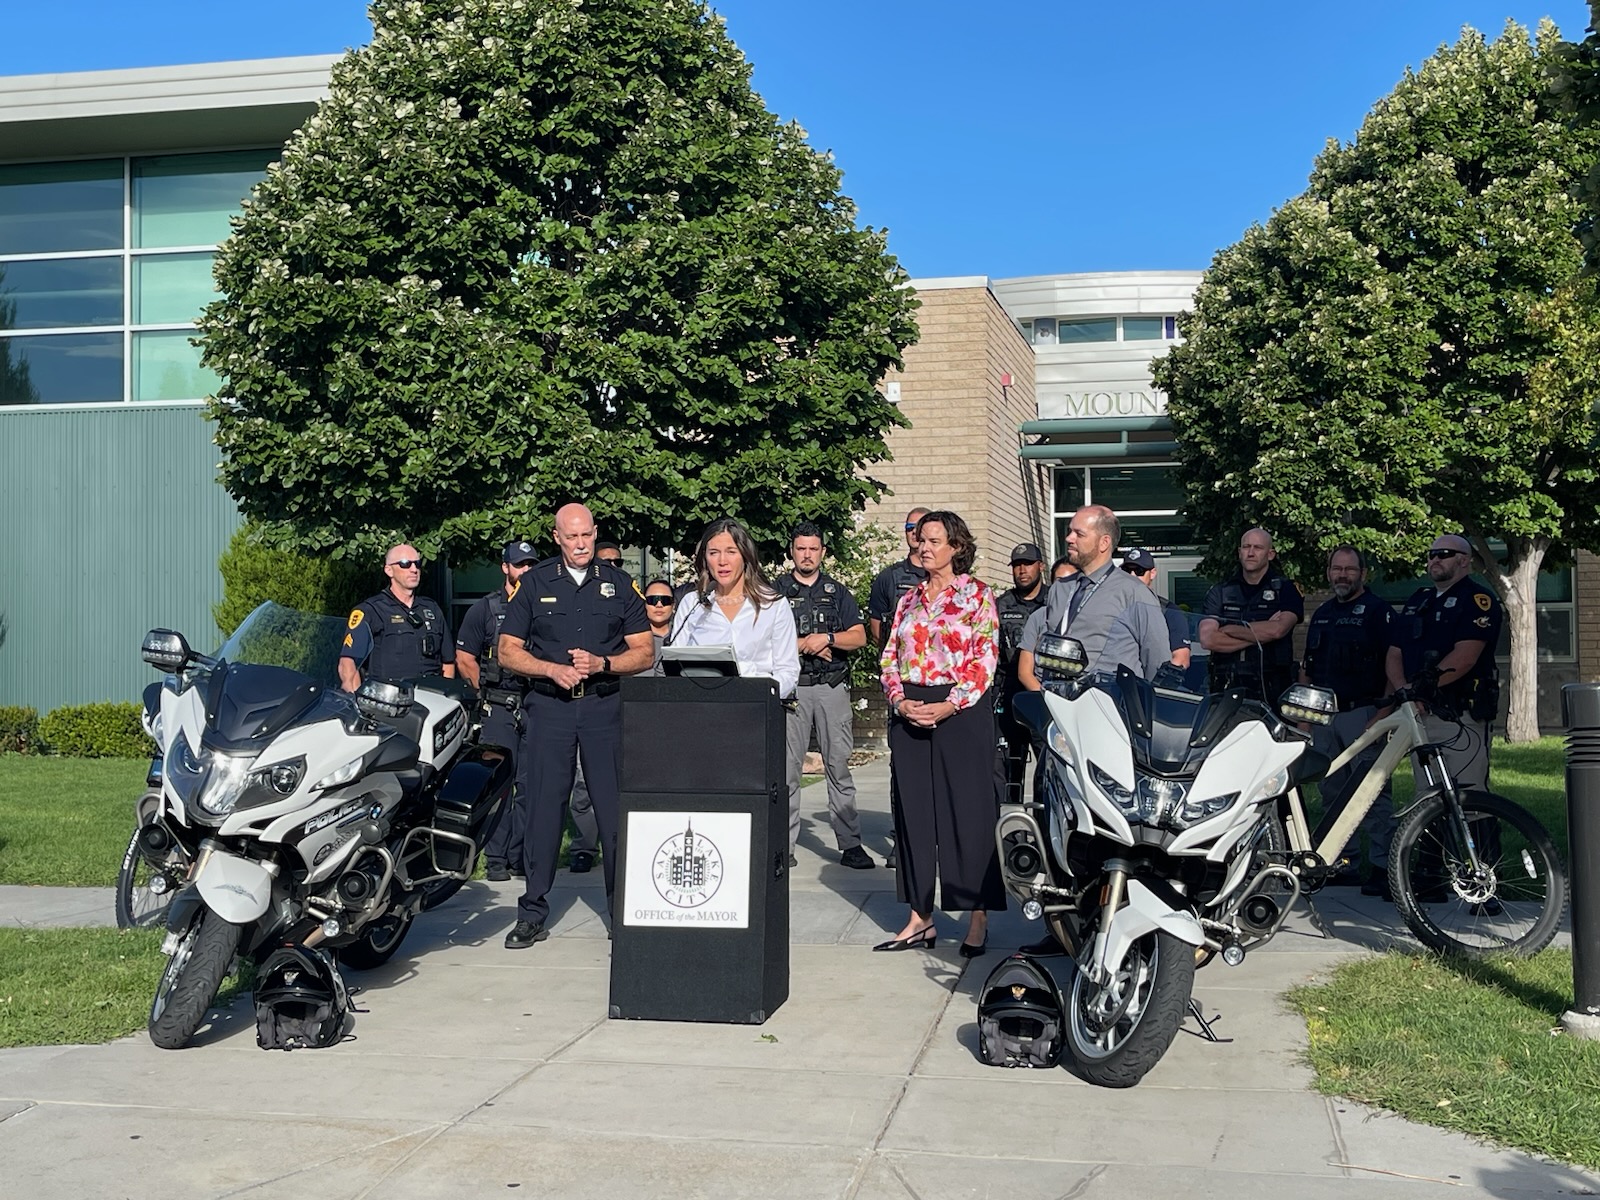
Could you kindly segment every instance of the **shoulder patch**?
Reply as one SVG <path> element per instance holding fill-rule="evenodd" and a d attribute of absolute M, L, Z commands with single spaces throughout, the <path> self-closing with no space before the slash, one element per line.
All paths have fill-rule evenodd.
<path fill-rule="evenodd" d="M 352 631 L 359 627 L 365 617 L 364 610 L 358 607 L 351 612 L 346 626 Z"/>
<path fill-rule="evenodd" d="M 637 580 L 629 579 L 634 592 L 642 598 L 643 594 L 642 590 Z"/>
<path fill-rule="evenodd" d="M 1490 611 L 1493 603 L 1491 596 L 1482 592 L 1474 593 L 1474 599 L 1477 605 L 1482 611 L 1486 612 Z"/>

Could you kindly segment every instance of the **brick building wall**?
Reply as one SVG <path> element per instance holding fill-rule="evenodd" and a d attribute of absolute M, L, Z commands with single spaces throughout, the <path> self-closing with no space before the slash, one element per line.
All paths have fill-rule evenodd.
<path fill-rule="evenodd" d="M 899 406 L 911 426 L 890 431 L 888 442 L 894 460 L 872 466 L 869 473 L 886 483 L 893 493 L 867 514 L 899 537 L 905 512 L 915 505 L 955 510 L 969 523 L 980 550 L 974 572 L 995 586 L 1010 586 L 1009 551 L 1021 540 L 1047 544 L 1047 472 L 1018 458 L 1019 425 L 1036 417 L 1033 352 L 981 278 L 918 282 L 920 341 L 905 351 L 905 371 L 888 375 L 884 383 L 899 386 Z M 1012 383 L 1002 388 L 1002 377 L 1009 373 Z"/>

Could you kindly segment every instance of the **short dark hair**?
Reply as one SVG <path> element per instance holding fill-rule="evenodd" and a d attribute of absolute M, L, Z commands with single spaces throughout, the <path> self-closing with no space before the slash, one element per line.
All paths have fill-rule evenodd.
<path fill-rule="evenodd" d="M 643 586 L 646 593 L 651 587 L 658 586 L 662 586 L 668 589 L 669 593 L 675 593 L 674 586 L 668 580 L 658 577 L 650 580 Z"/>
<path fill-rule="evenodd" d="M 808 520 L 797 523 L 792 530 L 789 541 L 791 547 L 794 541 L 802 537 L 816 537 L 826 548 L 826 539 L 820 527 L 814 522 Z"/>
<path fill-rule="evenodd" d="M 1357 559 L 1358 569 L 1364 571 L 1369 567 L 1364 553 L 1356 547 L 1348 544 L 1339 544 L 1329 551 L 1325 566 L 1331 570 L 1332 560 L 1337 554 L 1346 553 L 1354 555 Z"/>
<path fill-rule="evenodd" d="M 603 540 L 595 542 L 594 552 L 597 556 L 601 550 L 612 550 L 621 553 L 621 548 L 616 542 Z"/>
<path fill-rule="evenodd" d="M 1051 565 L 1049 573 L 1053 577 L 1062 567 L 1069 566 L 1073 566 L 1069 557 L 1065 555 L 1063 555 L 1055 560 Z"/>
<path fill-rule="evenodd" d="M 956 513 L 946 510 L 937 510 L 925 513 L 917 522 L 916 532 L 919 537 L 924 526 L 929 523 L 939 523 L 945 531 L 948 541 L 956 552 L 951 567 L 956 574 L 969 574 L 975 560 L 977 545 L 966 522 Z"/>

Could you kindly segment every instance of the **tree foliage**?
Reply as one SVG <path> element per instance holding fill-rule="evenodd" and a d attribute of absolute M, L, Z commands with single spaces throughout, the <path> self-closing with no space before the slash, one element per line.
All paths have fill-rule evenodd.
<path fill-rule="evenodd" d="M 1331 143 L 1316 160 L 1308 189 L 1216 257 L 1181 328 L 1187 341 L 1155 366 L 1156 382 L 1169 392 L 1190 519 L 1213 536 L 1211 562 L 1228 561 L 1240 529 L 1258 521 L 1273 531 L 1282 556 L 1305 578 L 1319 578 L 1326 550 L 1350 541 L 1403 575 L 1418 574 L 1427 542 L 1443 530 L 1464 529 L 1479 548 L 1513 621 L 1513 693 L 1520 677 L 1528 689 L 1513 713 L 1532 721 L 1533 585 L 1546 557 L 1600 544 L 1600 492 L 1593 465 L 1594 298 L 1573 229 L 1581 214 L 1570 190 L 1595 161 L 1596 133 L 1565 124 L 1547 89 L 1545 69 L 1559 44 L 1553 25 L 1541 26 L 1537 45 L 1514 23 L 1493 44 L 1471 29 L 1404 78 L 1370 113 L 1352 144 Z"/>
<path fill-rule="evenodd" d="M 269 600 L 303 612 L 344 615 L 368 595 L 380 589 L 385 582 L 376 568 L 322 555 L 307 555 L 265 545 L 258 527 L 247 521 L 235 534 L 218 562 L 224 588 L 223 598 L 213 608 L 212 616 L 226 639 L 258 605 Z"/>
<path fill-rule="evenodd" d="M 860 229 L 830 157 L 810 149 L 799 126 L 780 124 L 751 90 L 748 64 L 700 0 L 396 0 L 373 5 L 374 41 L 335 64 L 329 95 L 260 184 L 219 253 L 215 272 L 223 295 L 202 321 L 206 360 L 225 380 L 209 415 L 216 421 L 224 484 L 268 538 L 312 551 L 371 554 L 403 536 L 431 555 L 480 557 L 514 536 L 545 540 L 560 502 L 587 501 L 609 536 L 633 544 L 689 548 L 706 520 L 732 511 L 774 552 L 801 516 L 838 528 L 883 487 L 857 468 L 886 457 L 885 430 L 902 420 L 874 387 L 915 335 L 913 298 L 880 230 Z"/>

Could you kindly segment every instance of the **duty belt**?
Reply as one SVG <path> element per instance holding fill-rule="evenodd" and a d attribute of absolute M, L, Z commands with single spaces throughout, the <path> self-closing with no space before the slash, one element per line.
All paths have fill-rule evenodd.
<path fill-rule="evenodd" d="M 845 681 L 848 675 L 847 671 L 826 673 L 801 673 L 798 679 L 799 686 L 812 686 L 820 684 L 834 686 Z"/>
<path fill-rule="evenodd" d="M 523 703 L 525 692 L 519 689 L 511 689 L 498 687 L 486 686 L 481 691 L 481 695 L 484 702 L 491 707 L 502 705 L 509 709 L 516 709 L 521 707 Z"/>
<path fill-rule="evenodd" d="M 606 696 L 617 692 L 620 687 L 620 680 L 615 676 L 606 676 L 597 680 L 591 679 L 582 680 L 571 688 L 564 688 L 546 679 L 532 679 L 532 689 L 542 695 L 564 700 L 574 700 L 590 696 Z"/>

